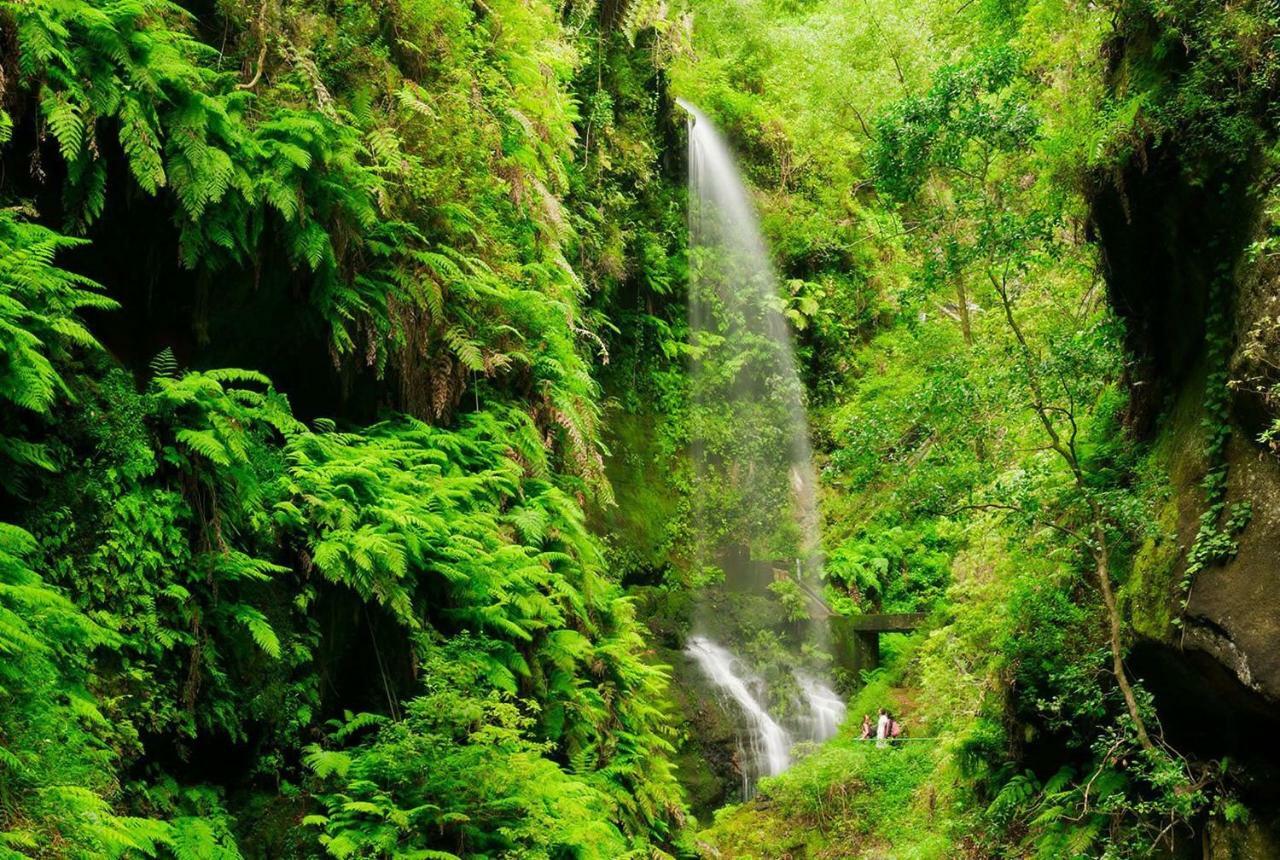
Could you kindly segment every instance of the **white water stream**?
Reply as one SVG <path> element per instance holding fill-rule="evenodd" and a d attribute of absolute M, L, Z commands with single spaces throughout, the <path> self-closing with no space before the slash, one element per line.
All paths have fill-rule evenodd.
<path fill-rule="evenodd" d="M 720 357 L 721 364 L 707 371 L 695 363 L 693 373 L 708 373 L 714 378 L 732 376 L 732 382 L 718 381 L 711 396 L 733 404 L 768 402 L 770 426 L 741 427 L 741 432 L 786 450 L 774 452 L 756 449 L 740 467 L 765 489 L 773 483 L 768 465 L 772 453 L 782 453 L 790 465 L 781 481 L 789 490 L 801 539 L 796 551 L 808 568 L 819 552 L 816 483 L 803 388 L 797 369 L 791 333 L 783 313 L 783 299 L 754 208 L 729 147 L 712 122 L 694 106 L 679 98 L 677 103 L 689 114 L 690 274 L 689 307 L 690 327 L 695 340 L 733 338 L 742 343 L 740 354 Z"/>
<path fill-rule="evenodd" d="M 846 705 L 836 692 L 824 682 L 807 676 L 799 675 L 797 679 L 808 708 L 808 715 L 802 718 L 805 722 L 805 739 L 821 742 L 834 737 L 846 714 Z"/>
<path fill-rule="evenodd" d="M 803 700 L 799 712 L 792 720 L 796 731 L 789 731 L 773 718 L 761 701 L 765 692 L 765 683 L 728 650 L 703 636 L 693 636 L 688 640 L 686 651 L 724 698 L 738 709 L 745 718 L 745 731 L 739 734 L 737 740 L 742 776 L 743 798 L 750 798 L 760 777 L 778 775 L 791 764 L 791 749 L 797 740 L 821 742 L 834 736 L 844 718 L 846 709 L 843 700 L 825 683 L 804 675 L 796 676 Z"/>
<path fill-rule="evenodd" d="M 739 736 L 739 754 L 741 758 L 744 797 L 749 797 L 759 777 L 779 774 L 790 765 L 790 751 L 793 741 L 789 733 L 774 720 L 760 703 L 751 687 L 763 688 L 762 682 L 745 671 L 745 667 L 726 649 L 703 637 L 690 637 L 687 649 L 709 680 L 739 707 L 747 719 L 746 737 Z"/>
<path fill-rule="evenodd" d="M 820 566 L 816 484 L 802 384 L 797 369 L 790 329 L 783 313 L 785 306 L 753 205 L 728 146 L 709 119 L 695 107 L 679 99 L 688 114 L 690 237 L 689 321 L 696 357 L 691 368 L 698 404 L 721 419 L 729 415 L 738 421 L 735 440 L 702 437 L 696 424 L 693 435 L 694 462 L 710 487 L 729 485 L 739 494 L 731 516 L 740 516 L 739 532 L 730 537 L 743 547 L 790 519 L 795 572 L 786 576 L 797 580 L 811 596 Z M 758 778 L 779 774 L 790 765 L 793 745 L 799 741 L 824 741 L 835 734 L 845 714 L 845 704 L 828 684 L 815 675 L 794 671 L 798 699 L 788 704 L 784 721 L 770 714 L 767 703 L 786 694 L 770 691 L 761 676 L 724 646 L 705 635 L 718 619 L 701 616 L 685 648 L 730 711 L 738 714 L 737 752 L 744 797 L 752 796 Z M 726 586 L 764 596 L 769 583 L 759 578 L 760 572 L 724 563 Z M 723 500 L 695 496 L 695 526 L 712 534 L 715 520 L 724 516 Z M 826 641 L 825 609 L 815 600 L 808 640 L 820 645 Z"/>

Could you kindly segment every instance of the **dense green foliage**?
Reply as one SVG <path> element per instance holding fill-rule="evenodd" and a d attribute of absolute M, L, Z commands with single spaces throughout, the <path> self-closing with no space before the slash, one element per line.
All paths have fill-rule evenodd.
<path fill-rule="evenodd" d="M 663 857 L 1150 857 L 1268 812 L 1250 808 L 1251 766 L 1165 738 L 1161 705 L 1134 665 L 1134 645 L 1176 642 L 1198 578 L 1237 554 L 1253 508 L 1228 490 L 1233 443 L 1274 456 L 1280 418 L 1274 313 L 1244 332 L 1233 328 L 1237 285 L 1275 265 L 1280 16 L 1271 2 L 889 2 L 709 0 L 615 2 L 0 0 L 0 857 L 650 858 Z M 889 702 L 915 737 L 883 750 L 842 735 L 762 787 L 763 799 L 711 814 L 736 766 L 679 651 L 700 601 L 783 699 L 812 602 L 786 577 L 761 595 L 717 591 L 723 572 L 700 539 L 769 563 L 805 552 L 786 515 L 786 438 L 767 435 L 777 403 L 807 405 L 819 475 L 825 602 L 838 613 L 928 612 L 925 632 L 883 642 L 888 668 L 840 681 L 855 718 Z M 686 252 L 685 142 L 674 92 L 699 104 L 739 153 L 781 281 L 776 305 L 735 308 L 714 290 L 717 260 Z M 721 314 L 778 314 L 795 334 L 801 380 L 779 373 L 773 341 L 690 336 L 689 286 Z M 1190 378 L 1200 429 L 1178 436 L 1173 401 Z M 748 494 L 741 462 L 778 471 L 770 493 Z M 744 378 L 773 397 L 723 407 Z M 1236 438 L 1240 392 L 1255 398 L 1247 441 Z M 1193 486 L 1199 508 L 1176 509 L 1177 480 Z M 1158 280 L 1180 307 L 1166 320 Z M 717 468 L 688 456 L 696 438 Z M 1230 363 L 1240 341 L 1254 364 Z"/>
<path fill-rule="evenodd" d="M 621 182 L 653 169 L 652 159 L 628 157 L 624 133 L 584 128 L 572 90 L 581 47 L 600 39 L 627 56 L 638 34 L 658 38 L 643 9 L 613 23 L 585 7 L 562 23 L 548 5 L 405 4 L 380 10 L 354 3 L 327 13 L 300 3 L 192 10 L 170 3 L 6 3 L 3 128 L 7 179 L 0 235 L 3 383 L 4 518 L 3 539 L 4 683 L 0 822 L 7 850 L 46 856 L 477 856 L 611 856 L 672 843 L 684 812 L 668 758 L 663 670 L 644 661 L 640 627 L 585 524 L 584 504 L 608 503 L 591 360 L 604 349 L 583 299 L 627 276 L 579 263 L 632 241 L 611 231 L 629 208 L 597 178 L 611 159 Z M 122 270 L 112 248 L 113 228 L 143 212 L 162 253 Z M 127 343 L 111 316 L 148 321 L 157 305 L 179 327 Z M 304 385 L 308 425 L 260 370 L 207 369 L 229 359 Z M 579 129 L 589 133 L 591 165 L 577 163 Z M 251 828 L 245 802 L 279 823 Z M 167 282 L 153 295 L 130 284 L 158 278 Z M 107 352 L 89 332 L 105 320 Z M 606 103 L 589 122 L 611 124 Z"/>
<path fill-rule="evenodd" d="M 762 790 L 766 801 L 725 812 L 704 836 L 731 857 L 1149 856 L 1185 846 L 1191 833 L 1242 820 L 1247 770 L 1146 737 L 1162 715 L 1125 660 L 1140 624 L 1147 636 L 1180 607 L 1197 572 L 1230 558 L 1249 517 L 1249 500 L 1227 502 L 1226 449 L 1233 425 L 1228 391 L 1242 386 L 1227 367 L 1236 259 L 1241 243 L 1240 177 L 1258 176 L 1250 194 L 1268 194 L 1271 117 L 1256 99 L 1274 96 L 1276 10 L 1265 3 L 1222 9 L 1209 4 L 962 4 L 960 9 L 819 2 L 782 13 L 769 4 L 738 2 L 705 7 L 693 39 L 713 56 L 678 66 L 677 83 L 733 130 L 761 192 L 764 223 L 783 271 L 819 297 L 816 326 L 803 327 L 823 473 L 828 602 L 846 612 L 932 610 L 934 631 L 907 649 L 890 643 L 892 674 L 875 677 L 852 704 L 855 716 L 889 702 L 929 741 L 877 754 L 847 739 L 822 750 Z M 1097 244 L 1100 200 L 1118 198 L 1122 217 L 1158 219 L 1152 207 L 1126 215 L 1137 182 L 1209 190 L 1203 240 L 1205 301 L 1204 348 L 1143 315 L 1161 306 L 1158 284 L 1144 285 L 1140 244 L 1132 270 L 1103 257 Z M 1167 406 L 1147 386 L 1176 383 L 1167 354 L 1187 363 L 1208 362 L 1204 452 L 1181 452 L 1141 428 Z M 1177 565 L 1168 473 L 1187 456 L 1204 457 L 1204 516 L 1185 563 Z M 1177 166 L 1148 180 L 1143 173 L 1159 158 Z M 862 252 L 832 261 L 832 239 Z M 845 305 L 863 283 L 863 312 Z M 825 339 L 833 329 L 854 335 L 838 342 Z"/>

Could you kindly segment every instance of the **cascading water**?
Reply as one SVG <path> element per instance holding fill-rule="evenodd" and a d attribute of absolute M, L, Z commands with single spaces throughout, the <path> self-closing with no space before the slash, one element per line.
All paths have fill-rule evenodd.
<path fill-rule="evenodd" d="M 782 297 L 752 205 L 728 147 L 711 122 L 696 107 L 679 100 L 689 115 L 689 216 L 690 238 L 689 313 L 693 400 L 690 422 L 698 489 L 693 496 L 699 567 L 723 570 L 724 584 L 704 598 L 686 651 L 720 696 L 738 712 L 738 754 L 744 797 L 751 797 L 758 777 L 777 774 L 789 765 L 794 742 L 821 741 L 833 736 L 844 715 L 844 703 L 821 677 L 822 663 L 800 658 L 804 641 L 810 656 L 826 644 L 826 608 L 815 596 L 820 566 L 816 485 L 804 399 Z M 766 673 L 732 650 L 752 643 L 755 656 L 772 642 L 788 650 Z M 810 623 L 797 620 L 797 603 Z"/>
<path fill-rule="evenodd" d="M 824 741 L 834 736 L 844 718 L 846 711 L 845 703 L 829 685 L 811 677 L 801 675 L 797 678 L 808 709 L 808 714 L 805 718 L 808 738 L 817 741 Z"/>
<path fill-rule="evenodd" d="M 745 737 L 738 736 L 739 756 L 743 760 L 742 775 L 744 796 L 749 796 L 758 777 L 777 775 L 789 766 L 789 752 L 793 742 L 790 734 L 777 723 L 762 706 L 750 687 L 762 687 L 760 681 L 745 672 L 740 664 L 729 651 L 704 637 L 696 636 L 690 638 L 687 649 L 709 680 L 740 709 L 746 718 L 749 729 Z"/>
<path fill-rule="evenodd" d="M 790 495 L 784 507 L 798 533 L 792 543 L 805 573 L 811 574 L 818 549 L 816 485 L 804 398 L 778 284 L 755 213 L 728 146 L 708 118 L 682 98 L 678 102 L 689 114 L 690 272 L 689 313 L 694 352 L 695 395 L 706 404 L 755 420 L 755 426 L 739 426 L 747 443 L 734 452 L 749 472 L 746 490 L 752 502 L 777 502 L 779 493 Z M 699 438 L 695 429 L 695 446 L 709 440 Z M 761 522 L 760 527 L 776 527 L 776 523 Z M 695 456 L 707 457 L 705 448 Z"/>

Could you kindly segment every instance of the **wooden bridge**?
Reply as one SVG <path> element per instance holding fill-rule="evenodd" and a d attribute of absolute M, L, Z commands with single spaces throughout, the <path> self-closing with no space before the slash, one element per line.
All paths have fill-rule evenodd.
<path fill-rule="evenodd" d="M 927 617 L 926 613 L 901 613 L 897 614 L 874 614 L 855 616 L 832 616 L 830 620 L 837 665 L 852 673 L 855 678 L 859 678 L 863 670 L 873 670 L 880 665 L 879 636 L 883 633 L 901 633 L 913 631 L 922 625 Z"/>

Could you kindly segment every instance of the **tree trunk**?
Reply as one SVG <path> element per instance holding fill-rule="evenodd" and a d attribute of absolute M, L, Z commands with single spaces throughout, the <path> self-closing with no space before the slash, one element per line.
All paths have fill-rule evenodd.
<path fill-rule="evenodd" d="M 1151 750 L 1154 746 L 1148 735 L 1135 695 L 1129 682 L 1122 658 L 1123 652 L 1120 618 L 1110 579 L 1108 548 L 1102 526 L 1099 522 L 1094 528 L 1094 538 L 1098 548 L 1095 556 L 1097 577 L 1108 617 L 1110 646 L 1113 663 L 1113 672 L 1132 720 L 1140 743 L 1144 749 Z"/>
<path fill-rule="evenodd" d="M 1123 644 L 1121 632 L 1121 621 L 1110 578 L 1109 554 L 1104 523 L 1104 511 L 1092 497 L 1075 448 L 1075 416 L 1070 410 L 1066 411 L 1072 431 L 1065 441 L 1054 425 L 1049 404 L 1036 369 L 1035 356 L 1013 312 L 1012 305 L 1003 277 L 998 278 L 989 270 L 988 275 L 1001 302 L 1005 316 L 1023 355 L 1028 386 L 1032 395 L 1032 406 L 1050 442 L 1049 447 L 1063 459 L 1071 471 L 1077 489 L 1087 502 L 1093 522 L 1092 529 L 1095 569 L 1107 616 L 1113 672 L 1142 747 L 1148 751 L 1154 747 L 1149 737 L 1123 663 Z"/>

